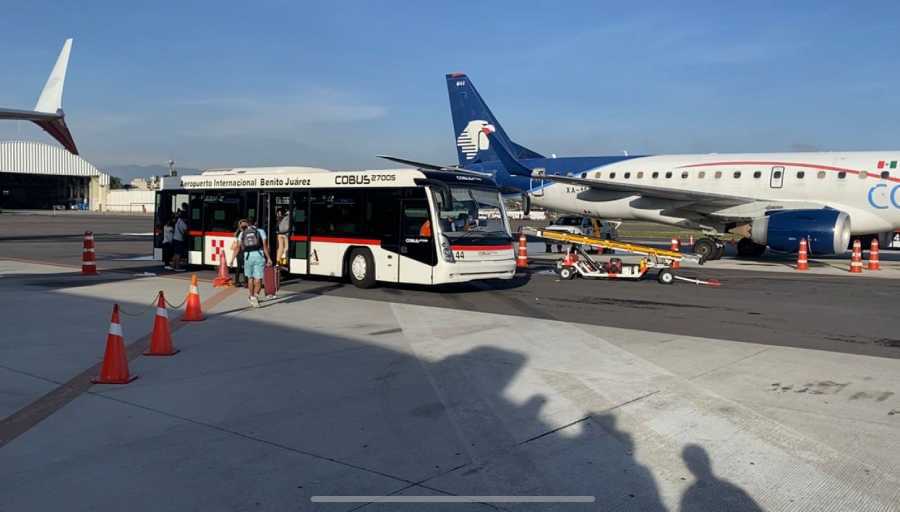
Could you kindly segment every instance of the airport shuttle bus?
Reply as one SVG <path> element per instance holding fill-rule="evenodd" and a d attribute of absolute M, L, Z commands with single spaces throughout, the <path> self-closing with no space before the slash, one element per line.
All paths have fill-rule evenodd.
<path fill-rule="evenodd" d="M 186 240 L 189 264 L 219 266 L 221 258 L 230 263 L 237 222 L 242 218 L 254 218 L 267 235 L 271 256 L 276 259 L 276 213 L 281 209 L 290 219 L 287 271 L 292 274 L 346 277 L 359 287 L 372 286 L 376 281 L 418 284 L 441 284 L 493 278 L 511 279 L 515 271 L 513 241 L 500 192 L 493 180 L 474 174 L 410 169 L 339 171 L 300 167 L 210 170 L 198 175 L 162 178 L 156 197 L 154 258 L 162 259 L 162 225 L 182 210 L 189 227 Z"/>

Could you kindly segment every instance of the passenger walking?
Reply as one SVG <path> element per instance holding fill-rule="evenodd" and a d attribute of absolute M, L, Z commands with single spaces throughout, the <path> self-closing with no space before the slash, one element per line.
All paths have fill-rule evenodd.
<path fill-rule="evenodd" d="M 248 220 L 242 219 L 240 223 L 240 232 L 235 241 L 233 253 L 239 248 L 243 254 L 244 262 L 244 272 L 248 281 L 248 299 L 251 307 L 259 307 L 259 295 L 261 291 L 265 267 L 272 264 L 267 243 L 267 239 L 265 231 L 255 225 L 255 219 L 252 218 Z"/>
<path fill-rule="evenodd" d="M 174 253 L 172 263 L 173 270 L 177 272 L 184 272 L 187 270 L 181 264 L 187 265 L 187 249 L 186 238 L 188 226 L 185 219 L 187 212 L 180 209 L 176 215 L 177 218 L 174 225 L 173 234 L 173 245 Z"/>
<path fill-rule="evenodd" d="M 291 220 L 284 209 L 278 209 L 276 214 L 277 228 L 277 265 L 287 266 L 288 262 L 287 255 L 289 244 L 289 239 L 291 228 Z"/>
<path fill-rule="evenodd" d="M 235 287 L 241 287 L 246 285 L 246 277 L 244 273 L 244 260 L 240 245 L 236 240 L 232 246 L 232 263 L 237 262 L 236 266 Z M 242 231 L 241 227 L 241 222 L 247 222 L 243 219 L 237 222 L 235 231 L 234 238 L 238 239 Z"/>
<path fill-rule="evenodd" d="M 174 218 L 169 218 L 162 226 L 163 239 L 162 244 L 162 257 L 164 265 L 164 269 L 169 270 L 173 270 L 172 264 L 173 254 L 174 227 L 175 223 Z"/>

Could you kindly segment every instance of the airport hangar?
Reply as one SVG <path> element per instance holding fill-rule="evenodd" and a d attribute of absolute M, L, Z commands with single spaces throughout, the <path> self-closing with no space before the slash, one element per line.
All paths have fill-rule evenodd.
<path fill-rule="evenodd" d="M 110 177 L 86 160 L 62 147 L 34 141 L 0 141 L 0 208 L 24 208 L 45 209 L 64 204 L 67 209 L 75 205 L 85 204 L 90 210 L 101 210 L 106 202 L 110 187 Z"/>

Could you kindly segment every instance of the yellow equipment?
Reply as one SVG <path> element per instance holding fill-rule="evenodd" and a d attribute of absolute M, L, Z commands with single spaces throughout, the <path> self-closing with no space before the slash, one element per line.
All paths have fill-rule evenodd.
<path fill-rule="evenodd" d="M 670 263 L 674 261 L 692 261 L 702 264 L 703 262 L 700 256 L 689 253 L 684 253 L 642 245 L 603 239 L 597 237 L 550 230 L 541 230 L 524 226 L 523 231 L 526 235 L 564 243 L 591 246 L 605 249 L 609 249 L 647 256 L 660 263 Z"/>

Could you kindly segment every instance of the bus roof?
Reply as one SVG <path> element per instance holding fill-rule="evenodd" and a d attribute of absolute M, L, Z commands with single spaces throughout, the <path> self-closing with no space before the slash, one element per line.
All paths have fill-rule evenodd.
<path fill-rule="evenodd" d="M 250 189 L 271 189 L 369 187 L 410 187 L 423 185 L 423 180 L 436 180 L 444 183 L 463 186 L 478 186 L 495 188 L 496 184 L 488 177 L 466 172 L 437 171 L 407 168 L 397 169 L 339 171 L 307 167 L 249 167 L 247 168 L 219 169 L 206 170 L 202 174 L 171 177 L 164 177 L 160 183 L 160 190 Z"/>

